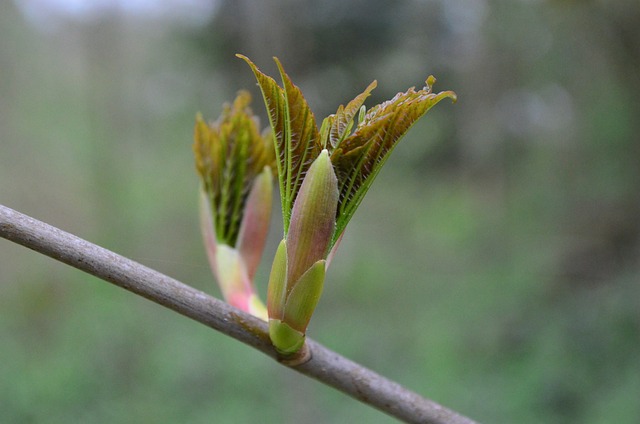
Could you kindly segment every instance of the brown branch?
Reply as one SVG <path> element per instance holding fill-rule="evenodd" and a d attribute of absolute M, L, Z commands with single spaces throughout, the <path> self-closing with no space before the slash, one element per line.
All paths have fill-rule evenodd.
<path fill-rule="evenodd" d="M 275 359 L 279 359 L 269 340 L 266 323 L 198 290 L 135 262 L 47 224 L 0 205 L 0 236 L 100 278 L 166 307 L 249 345 Z M 408 423 L 445 424 L 472 424 L 474 421 L 421 396 L 349 360 L 311 340 L 306 340 L 311 359 L 299 365 L 284 365 L 337 389 L 360 401 Z"/>

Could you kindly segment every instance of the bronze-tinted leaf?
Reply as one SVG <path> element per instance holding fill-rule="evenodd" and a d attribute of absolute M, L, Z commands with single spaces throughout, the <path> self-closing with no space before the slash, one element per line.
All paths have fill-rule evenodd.
<path fill-rule="evenodd" d="M 455 93 L 448 91 L 436 94 L 432 93 L 431 86 L 436 80 L 432 77 L 428 77 L 426 88 L 416 91 L 413 87 L 403 93 L 399 93 L 390 100 L 377 105 L 367 112 L 363 121 L 359 123 L 354 133 L 344 139 L 332 153 L 331 158 L 339 182 L 340 202 L 336 216 L 337 220 L 335 234 L 336 239 L 343 231 L 375 177 L 397 143 L 413 124 L 432 107 L 444 98 L 456 99 Z"/>
<path fill-rule="evenodd" d="M 249 107 L 252 98 L 248 92 L 241 91 L 232 105 L 225 105 L 223 112 L 218 120 L 210 124 L 206 123 L 199 114 L 196 119 L 193 147 L 197 170 L 200 175 L 205 193 L 209 201 L 217 240 L 230 246 L 235 246 L 244 210 L 245 203 L 254 179 L 266 166 L 272 168 L 275 161 L 271 136 L 265 138 L 259 131 L 259 123 Z"/>
<path fill-rule="evenodd" d="M 274 79 L 261 72 L 251 60 L 245 56 L 238 54 L 236 56 L 244 60 L 251 68 L 256 78 L 262 93 L 264 102 L 268 113 L 273 135 L 275 138 L 274 142 L 277 170 L 279 178 L 279 186 L 281 194 L 285 192 L 284 180 L 281 176 L 286 172 L 286 165 L 287 149 L 285 143 L 285 130 L 287 118 L 285 102 L 286 101 L 283 89 L 278 86 Z M 283 216 L 285 211 L 283 201 Z"/>
<path fill-rule="evenodd" d="M 299 88 L 292 83 L 278 59 L 274 58 L 276 62 L 282 79 L 286 100 L 288 120 L 287 143 L 289 154 L 287 165 L 288 171 L 287 202 L 291 209 L 307 171 L 320 152 L 319 139 L 319 133 L 314 116 L 309 107 Z"/>
<path fill-rule="evenodd" d="M 248 63 L 255 75 L 262 92 L 266 107 L 268 111 L 273 132 L 276 139 L 276 153 L 278 157 L 278 172 L 285 233 L 288 231 L 291 213 L 293 205 L 303 179 L 309 167 L 320 151 L 319 135 L 314 116 L 299 88 L 292 83 L 279 61 L 275 58 L 282 80 L 282 88 L 270 77 L 261 72 L 246 56 L 236 55 Z"/>
<path fill-rule="evenodd" d="M 340 105 L 332 120 L 329 135 L 330 146 L 336 149 L 348 134 L 352 127 L 354 118 L 359 111 L 367 97 L 369 97 L 372 90 L 376 88 L 377 84 L 375 79 L 364 91 L 348 103 L 346 107 Z"/>

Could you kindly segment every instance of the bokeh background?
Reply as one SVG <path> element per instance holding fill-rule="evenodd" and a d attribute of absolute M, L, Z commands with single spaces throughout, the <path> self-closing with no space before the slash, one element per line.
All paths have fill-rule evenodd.
<path fill-rule="evenodd" d="M 276 73 L 271 57 L 278 55 L 319 118 L 333 112 L 376 78 L 380 84 L 368 104 L 373 105 L 436 74 L 436 90 L 455 89 L 459 103 L 442 102 L 420 121 L 398 146 L 350 224 L 309 331 L 314 339 L 422 394 L 485 423 L 636 423 L 640 421 L 640 7 L 638 0 L 398 0 L 394 1 L 194 0 L 17 0 L 0 3 L 0 202 L 148 265 L 219 297 L 206 261 L 197 224 L 197 182 L 191 150 L 193 121 L 197 110 L 214 119 L 239 88 L 252 89 L 255 111 L 265 116 L 251 70 L 233 54 L 243 52 L 268 73 Z M 391 418 L 287 369 L 243 345 L 152 303 L 6 241 L 0 240 L 0 422 L 7 423 L 227 423 L 289 423 L 394 422 Z M 264 294 L 270 259 L 281 233 L 276 218 L 259 279 Z"/>

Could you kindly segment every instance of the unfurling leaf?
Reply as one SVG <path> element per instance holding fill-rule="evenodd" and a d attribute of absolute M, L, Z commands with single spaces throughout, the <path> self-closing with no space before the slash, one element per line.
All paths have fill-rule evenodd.
<path fill-rule="evenodd" d="M 321 294 L 326 270 L 348 223 L 388 156 L 408 129 L 432 107 L 444 98 L 456 99 L 455 93 L 448 91 L 435 94 L 430 88 L 436 80 L 431 75 L 426 82 L 427 86 L 419 91 L 412 88 L 367 111 L 363 104 L 377 85 L 376 80 L 345 106 L 341 105 L 335 113 L 323 120 L 319 132 L 312 113 L 299 88 L 294 85 L 279 61 L 275 59 L 282 82 L 281 87 L 270 77 L 264 74 L 246 56 L 236 55 L 247 62 L 254 73 L 263 95 L 274 137 L 284 225 L 284 239 L 277 251 L 272 267 L 268 292 L 269 329 L 272 342 L 279 352 L 286 355 L 294 353 L 303 346 L 307 326 Z"/>
<path fill-rule="evenodd" d="M 320 152 L 319 132 L 316 125 L 314 116 L 298 87 L 293 84 L 277 59 L 275 59 L 282 81 L 282 88 L 270 77 L 264 74 L 246 56 L 236 55 L 248 63 L 255 75 L 262 92 L 269 115 L 271 125 L 275 139 L 275 149 L 278 160 L 277 165 L 282 206 L 285 235 L 288 231 L 291 211 L 304 177 L 309 167 Z"/>
<path fill-rule="evenodd" d="M 225 105 L 223 112 L 219 119 L 208 125 L 198 113 L 196 120 L 193 149 L 195 155 L 196 167 L 209 202 L 216 236 L 218 241 L 235 247 L 248 195 L 256 177 L 267 167 L 273 167 L 275 160 L 271 134 L 260 134 L 258 121 L 249 107 L 251 96 L 247 91 L 240 91 L 232 105 Z"/>
<path fill-rule="evenodd" d="M 331 154 L 331 159 L 339 182 L 340 202 L 337 217 L 335 242 L 345 228 L 380 169 L 397 143 L 417 120 L 442 99 L 449 98 L 456 100 L 456 95 L 451 91 L 432 93 L 431 85 L 436 81 L 431 75 L 427 80 L 427 87 L 417 91 L 413 88 L 403 93 L 399 93 L 392 99 L 370 109 L 359 123 L 353 134 L 345 138 Z"/>
<path fill-rule="evenodd" d="M 206 123 L 198 113 L 196 120 L 193 148 L 197 170 L 201 180 L 201 226 L 210 265 L 226 300 L 233 305 L 266 320 L 268 312 L 257 296 L 253 281 L 265 243 L 269 227 L 272 197 L 272 170 L 276 165 L 271 133 L 260 134 L 258 120 L 249 107 L 251 97 L 248 92 L 241 91 L 232 105 L 225 105 L 221 118 L 210 124 Z"/>
<path fill-rule="evenodd" d="M 361 109 L 366 99 L 377 86 L 377 81 L 374 80 L 365 90 L 365 91 L 357 96 L 344 107 L 340 105 L 332 121 L 329 137 L 331 148 L 337 148 L 347 135 L 348 136 L 353 126 L 354 117 Z"/>

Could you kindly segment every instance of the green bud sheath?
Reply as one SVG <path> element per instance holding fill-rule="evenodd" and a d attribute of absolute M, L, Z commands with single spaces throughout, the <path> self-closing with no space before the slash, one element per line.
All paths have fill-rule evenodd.
<path fill-rule="evenodd" d="M 325 275 L 326 257 L 333 234 L 338 197 L 337 180 L 330 161 L 327 150 L 323 150 L 310 167 L 303 181 L 293 207 L 289 229 L 286 238 L 280 245 L 274 259 L 269 283 L 267 303 L 268 307 L 271 339 L 277 350 L 284 354 L 293 354 L 302 347 L 307 326 L 321 295 Z"/>
<path fill-rule="evenodd" d="M 284 355 L 291 355 L 300 350 L 304 344 L 305 338 L 305 334 L 293 329 L 287 324 L 277 319 L 269 319 L 269 335 L 274 346 L 278 352 Z"/>
<path fill-rule="evenodd" d="M 337 179 L 326 148 L 320 154 L 311 165 L 303 181 L 292 210 L 291 220 L 286 239 L 288 263 L 287 276 L 287 294 L 291 291 L 298 280 L 309 268 L 319 260 L 326 258 L 335 227 L 335 217 L 338 201 L 338 192 Z"/>
<path fill-rule="evenodd" d="M 286 299 L 286 288 L 287 280 L 286 276 L 287 264 L 287 250 L 285 240 L 282 240 L 277 249 L 273 262 L 268 286 L 267 301 L 268 314 L 270 319 L 274 318 L 282 321 L 284 314 L 284 307 Z"/>
<path fill-rule="evenodd" d="M 294 329 L 303 333 L 306 331 L 307 326 L 321 296 L 325 275 L 326 260 L 321 260 L 317 262 L 302 275 L 293 288 L 287 297 L 284 307 L 284 321 Z"/>

